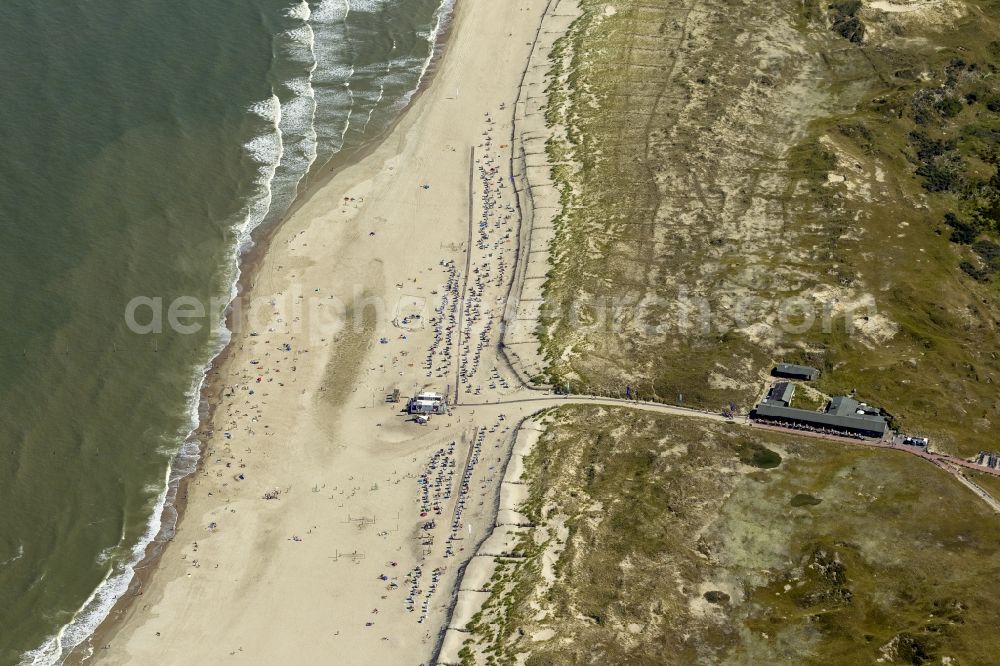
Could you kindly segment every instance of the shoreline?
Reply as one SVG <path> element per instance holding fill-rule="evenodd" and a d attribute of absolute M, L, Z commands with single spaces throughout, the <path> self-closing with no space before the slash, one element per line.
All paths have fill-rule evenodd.
<path fill-rule="evenodd" d="M 273 250 L 276 239 L 286 228 L 287 223 L 315 202 L 316 198 L 338 177 L 356 167 L 384 147 L 387 141 L 421 104 L 425 94 L 433 87 L 440 69 L 448 64 L 447 56 L 456 28 L 463 20 L 464 5 L 456 5 L 440 42 L 441 46 L 423 80 L 424 85 L 413 95 L 408 106 L 378 138 L 348 155 L 338 155 L 333 163 L 312 179 L 308 191 L 298 197 L 280 223 L 255 231 L 253 248 L 244 255 L 241 266 L 241 275 L 237 287 L 237 299 L 245 299 L 252 293 L 263 264 Z M 224 370 L 234 359 L 240 331 L 233 328 L 232 307 L 227 310 L 227 326 L 235 332 L 226 347 L 220 352 L 209 369 L 201 400 L 204 407 L 196 434 L 201 452 L 197 470 L 179 480 L 174 507 L 178 515 L 176 522 L 178 532 L 184 527 L 193 487 L 207 466 L 208 440 L 217 430 L 214 423 L 221 402 L 220 395 L 225 389 Z M 148 591 L 152 572 L 162 570 L 161 561 L 169 549 L 166 545 L 175 543 L 176 537 L 166 543 L 154 541 L 149 545 L 162 544 L 152 558 L 146 558 L 138 565 L 128 594 L 123 596 L 91 637 L 73 651 L 77 659 L 81 658 L 80 652 L 92 645 L 103 645 L 122 631 L 122 619 L 134 606 L 133 602 Z M 249 317 L 248 307 L 242 313 L 242 317 Z"/>
<path fill-rule="evenodd" d="M 66 653 L 62 663 L 79 664 L 91 660 L 97 646 L 117 633 L 120 619 L 142 595 L 185 516 L 189 495 L 189 486 L 204 464 L 208 438 L 214 432 L 209 426 L 214 418 L 222 389 L 220 375 L 231 354 L 236 333 L 250 315 L 241 307 L 244 322 L 234 327 L 234 305 L 249 294 L 257 272 L 274 239 L 282 227 L 316 194 L 327 186 L 338 174 L 372 155 L 409 113 L 433 81 L 439 65 L 446 53 L 460 3 L 455 0 L 443 0 L 442 7 L 445 17 L 442 27 L 436 38 L 427 66 L 406 103 L 386 127 L 361 145 L 338 151 L 318 170 L 303 175 L 304 189 L 296 195 L 280 219 L 271 224 L 259 225 L 250 232 L 251 246 L 244 251 L 237 251 L 237 269 L 239 276 L 234 285 L 235 296 L 227 305 L 221 324 L 231 337 L 206 365 L 198 398 L 198 423 L 172 458 L 168 478 L 186 443 L 196 441 L 198 449 L 197 458 L 191 470 L 166 486 L 164 504 L 159 511 L 159 528 L 147 545 L 141 559 L 132 565 L 133 575 L 126 589 L 91 633 Z M 168 509 L 174 512 L 173 525 L 167 526 L 163 517 Z"/>

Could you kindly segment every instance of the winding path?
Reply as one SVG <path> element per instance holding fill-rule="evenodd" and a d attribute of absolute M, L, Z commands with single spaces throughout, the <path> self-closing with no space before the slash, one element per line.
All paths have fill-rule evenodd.
<path fill-rule="evenodd" d="M 972 470 L 1000 478 L 1000 470 L 992 469 L 952 455 L 925 450 L 920 447 L 897 444 L 891 439 L 857 439 L 771 425 L 752 420 L 748 417 L 732 418 L 719 413 L 653 402 L 586 395 L 538 395 L 535 389 L 524 388 L 515 393 L 499 398 L 495 401 L 463 402 L 454 407 L 458 409 L 506 405 L 535 406 L 535 412 L 565 405 L 582 405 L 622 407 L 668 415 L 695 418 L 766 430 L 872 448 L 902 451 L 920 458 L 955 476 L 958 481 L 972 490 L 1000 514 L 1000 501 L 991 496 L 987 491 L 963 474 L 963 470 Z"/>

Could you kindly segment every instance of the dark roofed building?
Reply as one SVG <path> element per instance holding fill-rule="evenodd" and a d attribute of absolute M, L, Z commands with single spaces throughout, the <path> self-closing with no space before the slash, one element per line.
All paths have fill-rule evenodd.
<path fill-rule="evenodd" d="M 767 400 L 758 405 L 753 412 L 754 418 L 783 425 L 802 426 L 823 430 L 874 437 L 882 437 L 888 429 L 886 419 L 875 409 L 859 403 L 854 399 L 844 396 L 839 396 L 832 399 L 824 412 L 817 412 L 793 408 Z"/>
<path fill-rule="evenodd" d="M 778 382 L 773 385 L 769 391 L 765 402 L 775 404 L 780 404 L 788 407 L 791 403 L 795 387 L 791 382 Z"/>
<path fill-rule="evenodd" d="M 836 396 L 831 399 L 826 411 L 835 414 L 839 416 L 860 414 L 872 416 L 880 416 L 879 410 L 861 403 L 847 396 Z"/>
<path fill-rule="evenodd" d="M 820 372 L 817 368 L 786 363 L 779 363 L 774 370 L 774 374 L 778 376 L 809 381 L 813 381 L 819 377 Z"/>
<path fill-rule="evenodd" d="M 859 402 L 847 396 L 834 396 L 830 401 L 826 411 L 833 414 L 842 416 L 855 413 L 860 404 Z"/>

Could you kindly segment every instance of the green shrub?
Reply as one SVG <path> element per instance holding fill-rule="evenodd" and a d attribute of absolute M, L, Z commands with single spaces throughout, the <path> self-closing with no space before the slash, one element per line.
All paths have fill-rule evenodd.
<path fill-rule="evenodd" d="M 949 96 L 942 99 L 935 104 L 935 107 L 942 116 L 949 118 L 957 116 L 961 111 L 963 107 L 962 103 L 959 99 Z"/>
<path fill-rule="evenodd" d="M 976 224 L 965 221 L 959 218 L 953 213 L 949 212 L 944 217 L 944 223 L 953 229 L 949 239 L 953 242 L 966 245 L 971 244 L 975 241 L 981 231 Z"/>

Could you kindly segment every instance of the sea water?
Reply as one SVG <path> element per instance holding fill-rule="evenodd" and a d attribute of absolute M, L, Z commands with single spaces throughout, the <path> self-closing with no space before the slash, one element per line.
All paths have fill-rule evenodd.
<path fill-rule="evenodd" d="M 333 160 L 379 137 L 407 104 L 423 77 L 450 10 L 449 0 L 243 0 L 236 2 L 173 0 L 54 2 L 7 0 L 0 4 L 0 389 L 0 663 L 56 663 L 91 633 L 132 579 L 133 568 L 153 539 L 170 537 L 172 483 L 195 467 L 200 393 L 208 366 L 228 340 L 220 308 L 209 309 L 197 334 L 138 335 L 126 326 L 126 306 L 136 297 L 226 302 L 235 292 L 240 260 L 258 226 L 277 224 L 299 194 Z"/>

